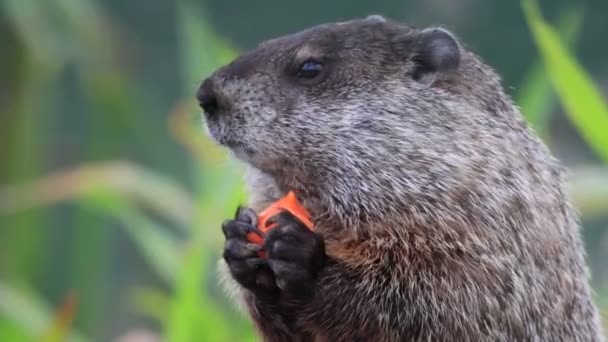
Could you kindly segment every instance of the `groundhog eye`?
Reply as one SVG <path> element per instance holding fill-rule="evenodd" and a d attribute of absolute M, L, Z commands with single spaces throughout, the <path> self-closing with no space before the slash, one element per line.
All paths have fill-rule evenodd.
<path fill-rule="evenodd" d="M 313 78 L 317 76 L 322 70 L 324 66 L 320 63 L 315 61 L 305 61 L 300 67 L 298 71 L 297 76 L 300 78 Z"/>

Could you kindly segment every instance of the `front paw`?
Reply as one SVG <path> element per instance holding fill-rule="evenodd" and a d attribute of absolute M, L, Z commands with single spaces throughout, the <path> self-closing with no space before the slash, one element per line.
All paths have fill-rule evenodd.
<path fill-rule="evenodd" d="M 233 220 L 228 220 L 223 223 L 222 229 L 226 239 L 225 243 L 223 256 L 233 277 L 240 285 L 249 290 L 259 297 L 272 298 L 277 297 L 279 290 L 277 286 L 274 274 L 266 259 L 260 258 L 259 253 L 262 247 L 249 241 L 247 235 L 253 233 L 263 235 L 257 228 L 257 219 L 254 210 L 239 208 Z"/>
<path fill-rule="evenodd" d="M 272 269 L 277 287 L 281 290 L 282 297 L 291 300 L 305 300 L 313 294 L 318 273 L 323 268 L 326 258 L 324 242 L 322 237 L 309 229 L 302 222 L 289 212 L 284 211 L 269 220 L 268 224 L 276 223 L 276 227 L 270 230 L 265 237 L 263 246 L 268 255 L 268 265 Z"/>

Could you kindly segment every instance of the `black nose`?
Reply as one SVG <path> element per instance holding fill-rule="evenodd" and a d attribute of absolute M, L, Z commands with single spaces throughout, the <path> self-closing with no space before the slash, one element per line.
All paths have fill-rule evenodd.
<path fill-rule="evenodd" d="M 200 106 L 210 118 L 216 115 L 219 109 L 219 104 L 218 100 L 217 95 L 213 88 L 213 84 L 210 79 L 206 79 L 200 87 L 197 93 L 197 97 Z"/>

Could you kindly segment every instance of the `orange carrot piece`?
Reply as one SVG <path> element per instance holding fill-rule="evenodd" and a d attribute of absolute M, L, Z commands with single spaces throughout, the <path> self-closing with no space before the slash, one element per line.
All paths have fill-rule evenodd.
<path fill-rule="evenodd" d="M 258 229 L 265 233 L 276 226 L 276 224 L 266 225 L 267 220 L 285 210 L 286 210 L 296 217 L 308 228 L 312 230 L 313 228 L 313 224 L 310 218 L 310 214 L 302 205 L 298 200 L 294 192 L 290 190 L 287 195 L 278 200 L 262 211 L 258 216 Z M 247 234 L 248 241 L 258 244 L 263 244 L 263 237 L 261 237 L 255 233 L 251 232 Z"/>

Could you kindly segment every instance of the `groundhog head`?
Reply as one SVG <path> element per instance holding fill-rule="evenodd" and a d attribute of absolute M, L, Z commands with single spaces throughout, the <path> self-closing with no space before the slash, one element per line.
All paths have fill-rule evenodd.
<path fill-rule="evenodd" d="M 491 111 L 501 94 L 500 87 L 485 70 L 470 63 L 463 65 L 466 54 L 452 33 L 440 28 L 416 29 L 376 16 L 363 19 L 317 26 L 304 31 L 265 42 L 217 71 L 203 82 L 197 94 L 210 135 L 220 144 L 228 148 L 239 158 L 272 177 L 283 187 L 331 197 L 330 201 L 355 215 L 363 215 L 379 208 L 374 205 L 373 197 L 385 205 L 407 200 L 405 195 L 421 193 L 432 197 L 433 190 L 444 191 L 449 182 L 459 182 L 452 176 L 443 176 L 475 166 L 462 154 L 470 154 L 471 136 L 484 126 L 475 115 L 463 115 L 469 108 L 471 112 Z M 456 148 L 460 139 L 462 149 Z"/>

